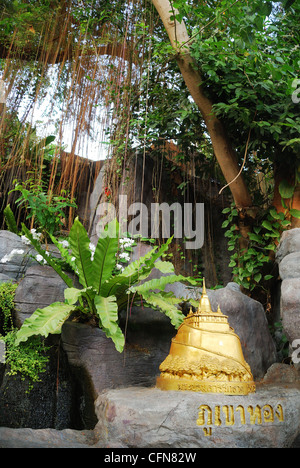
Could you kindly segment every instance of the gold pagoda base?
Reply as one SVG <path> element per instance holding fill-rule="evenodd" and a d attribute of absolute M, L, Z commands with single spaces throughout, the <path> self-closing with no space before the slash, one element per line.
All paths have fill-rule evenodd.
<path fill-rule="evenodd" d="M 256 387 L 254 382 L 228 382 L 213 380 L 196 380 L 180 378 L 172 378 L 165 377 L 161 375 L 161 376 L 157 378 L 156 387 L 162 390 L 173 391 L 190 391 L 206 393 L 218 393 L 228 395 L 247 395 L 250 393 L 255 393 Z"/>

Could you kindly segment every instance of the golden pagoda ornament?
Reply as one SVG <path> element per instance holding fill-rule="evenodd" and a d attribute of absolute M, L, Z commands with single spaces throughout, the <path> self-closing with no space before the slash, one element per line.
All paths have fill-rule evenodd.
<path fill-rule="evenodd" d="M 220 393 L 230 395 L 244 395 L 255 392 L 255 385 L 250 368 L 244 358 L 239 337 L 235 334 L 233 328 L 229 326 L 228 317 L 222 314 L 219 306 L 217 311 L 213 313 L 203 280 L 203 290 L 198 309 L 194 314 L 191 310 L 178 329 L 177 334 L 172 340 L 169 354 L 159 367 L 161 373 L 157 380 L 156 386 L 163 390 L 187 390 L 208 393 Z"/>

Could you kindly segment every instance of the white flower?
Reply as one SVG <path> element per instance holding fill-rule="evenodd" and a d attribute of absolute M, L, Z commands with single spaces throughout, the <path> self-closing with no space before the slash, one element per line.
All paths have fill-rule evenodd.
<path fill-rule="evenodd" d="M 122 258 L 127 261 L 131 260 L 130 259 L 130 257 L 128 253 L 126 252 L 121 253 L 119 254 L 119 258 L 123 259 Z"/>
<path fill-rule="evenodd" d="M 0 263 L 6 263 L 12 260 L 13 256 L 18 255 L 22 255 L 24 254 L 24 250 L 20 249 L 13 249 L 10 253 L 5 255 L 1 260 Z"/>
<path fill-rule="evenodd" d="M 58 242 L 62 245 L 63 248 L 65 248 L 69 247 L 69 242 L 67 240 L 63 240 Z"/>
<path fill-rule="evenodd" d="M 24 235 L 21 236 L 22 243 L 26 245 L 30 245 L 30 241 L 31 240 L 27 239 L 28 238 Z"/>
<path fill-rule="evenodd" d="M 36 258 L 37 262 L 44 264 L 48 263 L 47 262 L 43 257 L 42 255 L 38 254 L 37 254 L 35 258 Z"/>
<path fill-rule="evenodd" d="M 89 246 L 89 248 L 91 252 L 91 261 L 95 260 L 94 259 L 94 256 L 96 248 L 96 246 L 94 244 L 90 243 Z"/>
<path fill-rule="evenodd" d="M 136 242 L 132 239 L 128 238 L 123 238 L 119 239 L 119 241 L 121 249 L 129 248 Z"/>
<path fill-rule="evenodd" d="M 120 269 L 121 274 L 124 270 L 124 267 L 120 264 L 116 264 L 116 267 L 119 271 Z"/>
<path fill-rule="evenodd" d="M 10 255 L 12 256 L 17 255 L 22 255 L 24 254 L 24 250 L 20 249 L 13 249 Z"/>
<path fill-rule="evenodd" d="M 4 263 L 3 264 L 8 262 L 9 261 L 10 261 L 9 255 L 5 255 L 0 261 L 0 263 Z"/>
<path fill-rule="evenodd" d="M 31 231 L 30 231 L 32 235 L 35 240 L 39 240 L 39 238 L 40 238 L 42 234 L 41 233 L 37 233 L 36 230 L 37 229 L 31 229 Z"/>

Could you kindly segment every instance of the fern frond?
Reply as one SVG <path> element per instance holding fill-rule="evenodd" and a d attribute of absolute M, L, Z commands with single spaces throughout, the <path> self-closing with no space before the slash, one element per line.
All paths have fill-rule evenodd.
<path fill-rule="evenodd" d="M 94 300 L 97 314 L 100 320 L 100 326 L 108 337 L 112 339 L 118 352 L 122 352 L 124 348 L 125 343 L 125 339 L 122 331 L 118 325 L 118 307 L 117 302 L 115 296 L 105 297 L 100 296 L 96 296 Z"/>
<path fill-rule="evenodd" d="M 74 310 L 75 306 L 60 302 L 56 302 L 43 309 L 38 308 L 30 317 L 25 320 L 22 326 L 16 335 L 16 346 L 22 342 L 27 341 L 28 338 L 35 335 L 40 335 L 46 337 L 50 334 L 57 334 L 61 333 L 61 328 L 63 324 Z"/>

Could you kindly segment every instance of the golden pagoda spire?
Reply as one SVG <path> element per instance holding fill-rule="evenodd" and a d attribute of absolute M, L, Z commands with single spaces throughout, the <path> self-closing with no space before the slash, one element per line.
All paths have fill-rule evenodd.
<path fill-rule="evenodd" d="M 203 278 L 203 289 L 201 298 L 199 303 L 198 310 L 197 309 L 198 314 L 212 314 L 213 312 L 211 306 L 206 290 L 205 282 L 205 278 Z"/>
<path fill-rule="evenodd" d="M 163 390 L 190 390 L 205 393 L 222 393 L 230 395 L 244 395 L 255 392 L 255 385 L 251 370 L 244 358 L 239 337 L 235 334 L 233 328 L 229 324 L 227 315 L 223 315 L 219 305 L 217 312 L 213 312 L 206 290 L 205 279 L 203 279 L 203 289 L 199 305 L 196 313 L 190 312 L 179 327 L 176 335 L 172 340 L 169 354 L 159 367 L 161 373 L 157 380 L 157 387 Z"/>

